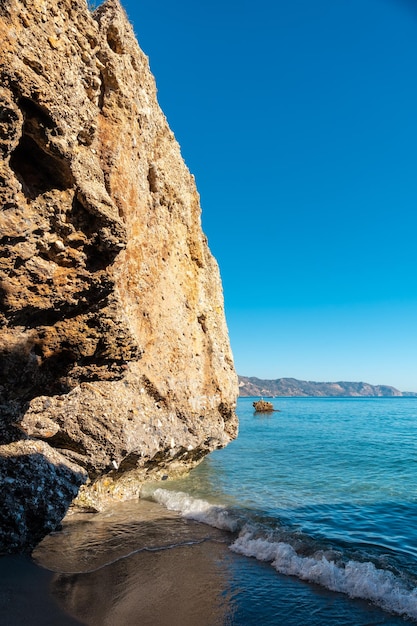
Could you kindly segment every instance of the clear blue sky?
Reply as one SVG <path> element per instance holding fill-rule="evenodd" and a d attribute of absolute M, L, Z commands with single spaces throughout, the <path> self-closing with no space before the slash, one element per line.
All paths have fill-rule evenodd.
<path fill-rule="evenodd" d="M 203 227 L 221 270 L 229 330 L 237 372 L 262 378 L 292 377 L 320 381 L 350 380 L 392 385 L 402 390 L 417 391 L 417 2 L 402 0 L 189 0 L 123 1 L 156 78 L 159 102 L 181 146 L 183 157 L 196 179 L 201 198 Z"/>

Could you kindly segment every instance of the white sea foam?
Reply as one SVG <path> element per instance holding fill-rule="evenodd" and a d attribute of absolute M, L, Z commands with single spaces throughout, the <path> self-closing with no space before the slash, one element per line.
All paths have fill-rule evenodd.
<path fill-rule="evenodd" d="M 351 560 L 340 564 L 328 559 L 321 553 L 311 556 L 299 556 L 289 543 L 275 542 L 260 538 L 254 538 L 252 533 L 243 530 L 237 540 L 231 545 L 231 549 L 235 552 L 261 560 L 270 562 L 277 571 L 283 574 L 295 576 L 303 580 L 316 583 L 333 591 L 342 592 L 353 598 L 368 599 L 385 610 L 417 619 L 417 589 L 408 589 L 405 584 L 390 571 L 376 568 L 374 564 L 369 562 L 360 562 Z"/>
<path fill-rule="evenodd" d="M 173 491 L 159 488 L 154 491 L 152 496 L 155 501 L 163 505 L 168 509 L 180 512 L 186 519 L 191 519 L 205 523 L 219 529 L 234 532 L 239 529 L 239 521 L 226 507 L 219 505 L 214 505 L 202 499 L 196 499 L 183 492 Z"/>
<path fill-rule="evenodd" d="M 330 590 L 343 593 L 350 597 L 368 600 L 384 610 L 417 620 L 417 588 L 411 589 L 390 571 L 377 568 L 373 563 L 350 560 L 346 562 L 336 562 L 321 551 L 309 556 L 300 555 L 289 543 L 259 537 L 260 526 L 255 537 L 253 524 L 243 524 L 241 518 L 223 506 L 211 504 L 203 499 L 197 499 L 185 493 L 158 488 L 153 494 L 153 498 L 168 509 L 178 511 L 186 518 L 202 522 L 217 528 L 233 532 L 240 530 L 240 534 L 230 547 L 234 552 L 262 561 L 269 562 L 279 573 L 297 577 L 306 581 L 318 584 Z"/>

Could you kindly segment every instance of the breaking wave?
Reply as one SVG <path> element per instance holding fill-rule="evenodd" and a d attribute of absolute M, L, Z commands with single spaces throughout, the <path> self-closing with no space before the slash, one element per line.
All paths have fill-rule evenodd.
<path fill-rule="evenodd" d="M 154 491 L 152 496 L 155 501 L 163 505 L 168 509 L 180 512 L 184 518 L 191 519 L 204 523 L 219 529 L 232 532 L 236 532 L 240 527 L 241 521 L 237 515 L 232 513 L 227 507 L 220 505 L 215 505 L 201 499 L 195 498 L 183 492 L 173 491 L 159 488 Z"/>
<path fill-rule="evenodd" d="M 342 550 L 336 550 L 324 547 L 311 538 L 290 531 L 280 526 L 279 520 L 271 518 L 267 520 L 251 511 L 233 509 L 192 497 L 186 493 L 159 488 L 155 490 L 152 496 L 154 500 L 167 508 L 181 513 L 183 517 L 201 522 L 235 534 L 229 548 L 239 554 L 269 563 L 279 573 L 297 577 L 302 580 L 320 585 L 332 591 L 343 593 L 352 598 L 367 600 L 386 611 L 417 620 L 417 589 L 414 581 L 369 561 L 361 561 L 349 558 Z"/>

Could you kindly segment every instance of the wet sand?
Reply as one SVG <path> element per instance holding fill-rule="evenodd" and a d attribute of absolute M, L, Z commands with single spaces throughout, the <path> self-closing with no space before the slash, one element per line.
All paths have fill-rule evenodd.
<path fill-rule="evenodd" d="M 12 556 L 0 558 L 0 626 L 72 626 L 79 623 L 89 626 L 229 626 L 301 626 L 363 626 L 371 624 L 398 626 L 407 621 L 385 613 L 363 601 L 357 601 L 292 577 L 280 575 L 268 564 L 236 554 L 228 548 L 234 536 L 203 524 L 186 520 L 154 503 L 139 501 L 116 506 L 106 513 L 73 515 L 64 521 L 62 531 L 47 536 L 33 552 L 32 559 Z"/>
<path fill-rule="evenodd" d="M 182 626 L 229 624 L 230 596 L 227 592 L 227 562 L 232 556 L 227 547 L 231 536 L 208 526 L 185 520 L 153 503 L 141 501 L 118 506 L 106 513 L 74 515 L 64 522 L 62 531 L 49 535 L 33 552 L 33 560 L 21 557 L 4 557 L 0 559 L 0 624 L 10 626 L 26 624 L 32 625 L 68 625 L 72 624 L 105 625 Z"/>
<path fill-rule="evenodd" d="M 81 623 L 64 612 L 52 596 L 50 590 L 54 574 L 36 565 L 28 557 L 14 556 L 0 557 L 0 625 L 5 626 L 72 626 Z"/>

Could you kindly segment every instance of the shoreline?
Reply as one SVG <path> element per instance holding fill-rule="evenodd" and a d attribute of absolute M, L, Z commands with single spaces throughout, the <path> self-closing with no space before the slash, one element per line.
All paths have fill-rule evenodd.
<path fill-rule="evenodd" d="M 89 626 L 204 626 L 258 626 L 274 626 L 278 623 L 288 626 L 323 626 L 337 626 L 342 618 L 345 625 L 364 626 L 370 623 L 398 626 L 411 621 L 386 612 L 364 600 L 353 600 L 344 594 L 331 591 L 295 577 L 278 573 L 271 564 L 233 552 L 228 548 L 236 537 L 233 533 L 219 530 L 203 523 L 186 519 L 154 502 L 140 500 L 120 504 L 102 513 L 74 513 L 64 518 L 61 530 L 46 537 L 34 550 L 31 557 L 19 556 L 0 556 L 0 623 L 6 626 L 73 626 L 81 624 Z"/>
<path fill-rule="evenodd" d="M 233 557 L 228 549 L 230 538 L 227 533 L 197 522 L 186 520 L 158 504 L 144 500 L 122 503 L 102 513 L 72 513 L 63 520 L 62 530 L 48 535 L 34 550 L 31 556 L 0 556 L 0 623 L 10 626 L 20 626 L 25 623 L 35 626 L 70 626 L 78 624 L 96 625 L 111 624 L 162 626 L 194 626 L 197 622 L 201 626 L 228 623 L 229 603 L 224 591 L 227 580 L 224 576 L 224 562 Z"/>
<path fill-rule="evenodd" d="M 371 622 L 387 626 L 399 626 L 415 622 L 383 611 L 363 600 L 352 600 L 343 594 L 332 592 L 290 576 L 278 575 L 269 564 L 235 554 L 223 543 L 205 542 L 191 546 L 138 554 L 91 573 L 77 575 L 53 573 L 35 564 L 28 557 L 14 556 L 0 558 L 0 623 L 6 626 L 117 626 L 221 626 L 274 626 L 281 624 L 288 626 L 338 626 L 341 622 L 347 626 L 368 626 Z"/>

